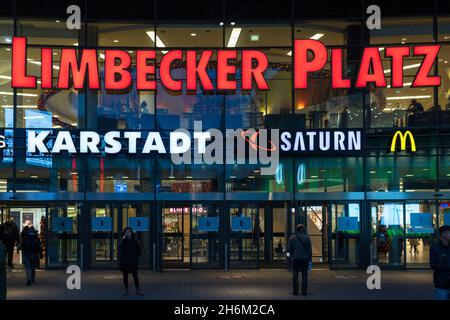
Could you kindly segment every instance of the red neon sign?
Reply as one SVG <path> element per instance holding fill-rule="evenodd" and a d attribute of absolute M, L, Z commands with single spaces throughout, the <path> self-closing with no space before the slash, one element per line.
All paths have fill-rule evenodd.
<path fill-rule="evenodd" d="M 166 88 L 173 91 L 181 91 L 184 84 L 187 91 L 197 91 L 199 84 L 203 91 L 224 90 L 236 90 L 238 87 L 236 74 L 241 73 L 241 90 L 250 90 L 255 87 L 259 90 L 270 90 L 264 74 L 269 65 L 268 58 L 263 51 L 243 49 L 238 56 L 238 50 L 217 50 L 217 81 L 215 85 L 208 74 L 207 69 L 214 52 L 210 50 L 197 51 L 191 50 L 184 52 L 180 50 L 171 50 L 162 56 L 159 66 L 161 84 Z M 96 49 L 81 49 L 67 48 L 61 50 L 61 59 L 55 89 L 68 89 L 72 84 L 75 89 L 87 88 L 96 90 L 100 88 L 98 57 Z M 432 75 L 432 69 L 438 55 L 440 45 L 421 45 L 419 46 L 406 46 L 390 47 L 385 50 L 385 58 L 390 59 L 391 66 L 389 71 L 391 78 L 390 84 L 394 89 L 403 87 L 404 59 L 412 55 L 422 59 L 411 87 L 440 86 L 441 82 L 440 76 Z M 328 60 L 328 50 L 322 42 L 310 39 L 294 41 L 293 59 L 294 65 L 294 89 L 304 89 L 308 88 L 308 76 L 312 73 L 322 71 Z M 104 85 L 106 90 L 124 90 L 132 85 L 131 67 L 132 59 L 128 52 L 123 50 L 105 50 L 105 78 Z M 364 88 L 371 84 L 377 87 L 387 87 L 386 72 L 383 68 L 381 53 L 376 47 L 366 47 L 363 51 L 354 86 L 358 88 Z M 37 88 L 37 77 L 27 75 L 27 39 L 22 37 L 14 37 L 12 41 L 12 79 L 11 84 L 13 88 Z M 136 90 L 156 90 L 156 50 L 136 50 Z M 334 48 L 331 51 L 331 82 L 334 89 L 351 88 L 351 80 L 344 75 L 344 49 Z M 51 48 L 42 48 L 41 53 L 41 88 L 52 89 L 53 65 Z M 171 71 L 174 63 L 181 63 L 186 67 L 186 83 L 172 77 Z"/>

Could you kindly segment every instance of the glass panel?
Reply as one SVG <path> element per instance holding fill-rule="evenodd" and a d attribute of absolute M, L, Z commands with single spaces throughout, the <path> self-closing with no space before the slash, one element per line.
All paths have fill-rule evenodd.
<path fill-rule="evenodd" d="M 198 25 L 194 26 L 190 25 L 158 25 L 156 29 L 156 34 L 160 40 L 156 39 L 157 43 L 156 42 L 157 47 L 165 46 L 166 47 L 205 47 L 209 48 L 214 47 L 223 47 L 223 29 L 218 26 L 204 26 Z"/>
<path fill-rule="evenodd" d="M 359 203 L 350 203 L 346 204 L 331 204 L 331 221 L 332 251 L 332 262 L 339 267 L 358 267 L 359 263 L 359 252 L 360 230 L 360 207 Z"/>
<path fill-rule="evenodd" d="M 287 230 L 287 213 L 288 209 L 285 207 L 273 207 L 272 210 L 272 216 L 273 222 L 272 231 L 272 256 L 274 261 L 286 261 L 286 256 L 287 244 L 286 242 L 287 238 L 286 234 Z"/>
<path fill-rule="evenodd" d="M 306 215 L 306 224 L 305 224 L 307 232 L 310 237 L 312 245 L 312 258 L 313 262 L 323 262 L 327 259 L 324 254 L 323 242 L 324 230 L 324 219 L 326 212 L 326 205 L 312 205 L 306 204 L 303 209 Z"/>
<path fill-rule="evenodd" d="M 370 44 L 382 44 L 386 43 L 399 44 L 407 44 L 419 42 L 429 42 L 433 41 L 433 22 L 431 16 L 429 17 L 416 17 L 407 19 L 403 18 L 391 19 L 383 19 L 383 25 L 381 29 L 376 29 L 370 30 Z"/>
<path fill-rule="evenodd" d="M 250 267 L 256 267 L 257 256 L 258 252 L 257 252 L 259 244 L 258 239 L 258 227 L 257 216 L 258 208 L 252 205 L 245 205 L 238 207 L 232 207 L 229 209 L 230 223 L 230 248 L 229 252 L 230 262 L 230 266 L 240 266 L 244 265 Z"/>
<path fill-rule="evenodd" d="M 328 157 L 314 158 L 310 157 L 302 159 L 297 162 L 295 174 L 297 192 L 340 192 L 363 191 L 363 169 L 362 158 L 347 157 L 335 158 Z"/>
<path fill-rule="evenodd" d="M 135 234 L 136 240 L 138 241 L 141 248 L 141 254 L 139 258 L 139 266 L 145 267 L 149 267 L 150 255 L 153 249 L 150 246 L 150 205 L 137 205 L 123 204 L 122 207 L 122 229 L 128 226 L 132 228 Z M 139 223 L 145 223 L 141 220 L 136 220 L 136 223 L 132 220 L 137 218 L 145 218 L 149 219 L 149 224 L 146 230 L 141 229 L 143 227 L 139 227 Z M 136 227 L 140 229 L 136 230 Z"/>
<path fill-rule="evenodd" d="M 117 242 L 119 229 L 118 226 L 118 219 L 117 208 L 115 208 L 111 205 L 93 205 L 91 213 L 91 258 L 92 264 L 99 266 L 102 265 L 107 265 L 117 260 Z"/>
<path fill-rule="evenodd" d="M 190 255 L 189 251 L 190 247 L 190 208 L 174 204 L 166 204 L 163 208 L 163 256 L 164 262 L 168 265 L 166 262 L 171 262 L 190 263 Z"/>
<path fill-rule="evenodd" d="M 48 209 L 48 224 L 45 218 L 41 221 L 41 227 L 44 226 L 48 231 L 48 243 L 45 243 L 45 248 L 47 252 L 48 262 L 48 266 L 51 267 L 66 266 L 77 262 L 78 249 L 77 242 L 78 234 L 77 229 L 79 209 L 78 204 L 74 204 L 72 205 L 66 205 L 50 206 Z"/>
<path fill-rule="evenodd" d="M 260 26 L 262 25 L 255 26 L 239 25 L 237 24 L 231 27 L 226 27 L 225 32 L 225 44 L 227 48 L 240 47 L 259 47 L 282 46 L 291 46 L 292 41 L 291 38 L 291 27 L 287 26 L 277 25 L 272 24 L 267 26 Z"/>
<path fill-rule="evenodd" d="M 416 267 L 429 268 L 429 252 L 431 244 L 435 241 L 436 209 L 435 202 L 423 200 L 423 201 L 406 202 L 406 261 L 408 267 Z"/>
<path fill-rule="evenodd" d="M 219 266 L 219 230 L 220 226 L 219 215 L 219 209 L 217 205 L 205 206 L 201 204 L 191 204 L 191 262 L 193 266 Z"/>
<path fill-rule="evenodd" d="M 404 226 L 404 218 L 403 203 L 372 203 L 371 209 L 373 232 L 373 259 L 381 265 L 404 266 L 404 245 L 405 241 Z"/>

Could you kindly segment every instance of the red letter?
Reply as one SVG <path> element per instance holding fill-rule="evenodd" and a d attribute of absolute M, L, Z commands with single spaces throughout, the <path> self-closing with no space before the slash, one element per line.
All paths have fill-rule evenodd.
<path fill-rule="evenodd" d="M 307 80 L 308 72 L 318 71 L 322 69 L 325 65 L 327 60 L 327 51 L 325 46 L 319 41 L 315 40 L 308 39 L 306 40 L 295 40 L 294 45 L 294 89 L 306 89 L 308 82 Z M 315 55 L 311 61 L 308 61 L 308 51 L 310 51 Z"/>
<path fill-rule="evenodd" d="M 182 60 L 182 50 L 173 50 L 164 55 L 161 61 L 160 66 L 160 75 L 162 84 L 168 89 L 174 91 L 181 91 L 182 87 L 181 80 L 174 80 L 171 76 L 170 69 L 171 65 L 174 60 Z"/>
<path fill-rule="evenodd" d="M 131 75 L 129 71 L 124 69 L 130 68 L 131 63 L 131 59 L 130 55 L 126 52 L 121 50 L 105 50 L 105 90 L 121 90 L 125 89 L 129 87 L 131 83 Z M 120 75 L 120 79 L 116 81 L 116 75 Z M 117 60 L 119 60 L 119 64 L 115 64 Z"/>
<path fill-rule="evenodd" d="M 52 48 L 42 48 L 41 51 L 41 88 L 44 89 L 51 89 L 53 86 L 52 82 L 53 72 L 52 52 Z"/>
<path fill-rule="evenodd" d="M 358 88 L 365 88 L 368 82 L 374 82 L 376 87 L 386 87 L 386 81 L 380 55 L 378 48 L 365 48 L 363 54 L 362 60 L 360 66 L 357 77 L 356 86 Z M 373 73 L 370 73 L 370 68 L 372 65 Z"/>
<path fill-rule="evenodd" d="M 69 74 L 72 73 L 73 84 L 75 89 L 82 89 L 84 85 L 84 81 L 86 76 L 86 69 L 88 69 L 88 89 L 99 89 L 98 69 L 97 60 L 97 54 L 95 49 L 86 49 L 82 51 L 80 66 L 78 66 L 76 53 L 75 49 L 61 49 L 61 59 L 58 80 L 58 89 L 69 89 Z"/>
<path fill-rule="evenodd" d="M 23 37 L 13 37 L 12 44 L 12 75 L 11 86 L 14 88 L 36 88 L 36 77 L 26 75 L 26 46 L 27 40 Z"/>
<path fill-rule="evenodd" d="M 157 53 L 153 50 L 147 50 L 143 51 L 138 49 L 137 53 L 136 62 L 137 76 L 136 74 L 137 82 L 137 90 L 156 90 L 156 85 L 155 80 L 147 80 L 147 75 L 151 74 L 154 75 L 155 73 L 155 65 L 147 65 L 147 61 L 150 59 L 155 59 Z"/>
<path fill-rule="evenodd" d="M 268 65 L 268 61 L 267 57 L 263 52 L 254 50 L 244 50 L 242 53 L 242 90 L 252 90 L 252 76 L 254 77 L 258 90 L 268 90 L 269 88 L 267 83 L 264 77 L 264 73 Z M 253 60 L 258 61 L 256 66 L 254 69 L 252 64 Z"/>
<path fill-rule="evenodd" d="M 437 86 L 441 85 L 441 76 L 428 76 L 433 66 L 435 60 L 438 55 L 440 49 L 440 45 L 425 45 L 423 46 L 415 46 L 413 50 L 414 55 L 425 55 L 424 59 L 413 82 L 411 87 Z"/>
<path fill-rule="evenodd" d="M 342 53 L 342 49 L 331 49 L 331 59 L 332 81 L 332 88 L 335 89 L 346 88 L 350 88 L 351 84 L 349 79 L 343 79 L 343 70 Z"/>
<path fill-rule="evenodd" d="M 228 80 L 228 74 L 236 74 L 236 65 L 228 65 L 228 59 L 236 59 L 238 53 L 234 50 L 219 50 L 217 60 L 217 89 L 222 90 L 236 90 L 237 86 L 235 80 Z"/>
<path fill-rule="evenodd" d="M 410 47 L 388 47 L 385 52 L 386 57 L 392 57 L 391 70 L 391 88 L 403 88 L 403 57 L 410 55 Z"/>
<path fill-rule="evenodd" d="M 208 64 L 213 52 L 210 50 L 206 50 L 201 53 L 199 61 L 197 65 L 197 51 L 187 51 L 186 64 L 187 82 L 186 80 L 187 90 L 196 91 L 197 89 L 197 73 L 201 83 L 204 90 L 213 90 L 213 85 L 206 71 L 206 68 Z"/>

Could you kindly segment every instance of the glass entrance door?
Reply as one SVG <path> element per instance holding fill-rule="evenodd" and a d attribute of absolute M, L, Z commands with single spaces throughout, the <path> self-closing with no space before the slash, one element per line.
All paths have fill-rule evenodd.
<path fill-rule="evenodd" d="M 393 267 L 405 267 L 405 258 L 404 254 L 405 248 L 404 202 L 377 202 L 371 204 L 372 226 L 372 263 L 377 263 L 381 265 Z"/>
<path fill-rule="evenodd" d="M 179 203 L 169 203 L 165 202 L 162 206 L 162 219 L 163 241 L 162 251 L 163 261 L 163 268 L 169 268 L 173 267 L 177 268 L 184 267 L 189 267 L 190 261 L 190 214 L 191 208 L 185 204 Z"/>
<path fill-rule="evenodd" d="M 219 268 L 224 266 L 224 258 L 225 228 L 219 205 L 213 204 L 192 203 L 190 207 L 190 219 L 191 223 L 190 228 L 190 260 L 192 268 Z"/>
<path fill-rule="evenodd" d="M 330 203 L 330 214 L 329 225 L 331 233 L 331 244 L 330 248 L 331 252 L 330 266 L 337 268 L 355 268 L 359 266 L 360 234 L 361 227 L 360 218 L 360 205 L 359 201 L 354 203 Z"/>
<path fill-rule="evenodd" d="M 93 204 L 91 207 L 91 265 L 94 267 L 110 267 L 117 266 L 117 250 L 119 234 L 119 230 L 122 230 L 123 224 L 122 219 L 118 219 L 118 208 L 112 204 Z"/>
<path fill-rule="evenodd" d="M 258 268 L 259 252 L 259 238 L 260 222 L 259 207 L 256 202 L 252 204 L 233 204 L 228 207 L 229 215 L 229 250 L 228 248 L 229 264 L 230 268 L 237 267 L 254 268 Z"/>
<path fill-rule="evenodd" d="M 41 222 L 41 227 L 47 229 L 47 236 L 43 243 L 47 258 L 47 267 L 66 267 L 70 264 L 76 263 L 79 257 L 78 236 L 78 218 L 80 213 L 78 204 L 55 204 L 48 207 L 46 219 Z"/>
<path fill-rule="evenodd" d="M 329 209 L 329 204 L 326 202 L 302 202 L 299 207 L 300 223 L 304 224 L 312 243 L 312 258 L 313 262 L 328 262 L 328 240 L 327 221 Z"/>

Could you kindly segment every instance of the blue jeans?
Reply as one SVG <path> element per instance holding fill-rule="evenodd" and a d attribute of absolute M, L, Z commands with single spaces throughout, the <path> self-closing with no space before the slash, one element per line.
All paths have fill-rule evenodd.
<path fill-rule="evenodd" d="M 22 257 L 22 261 L 25 266 L 26 271 L 27 281 L 34 282 L 35 278 L 36 262 L 36 260 L 34 256 L 33 255 L 27 256 L 29 255 L 23 255 Z"/>
<path fill-rule="evenodd" d="M 438 300 L 449 300 L 450 298 L 450 289 L 443 289 L 435 288 L 435 299 Z"/>

